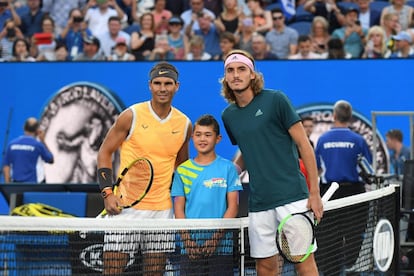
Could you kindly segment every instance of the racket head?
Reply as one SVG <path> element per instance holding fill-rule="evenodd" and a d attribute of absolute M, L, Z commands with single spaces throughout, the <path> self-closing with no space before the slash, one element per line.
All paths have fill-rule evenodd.
<path fill-rule="evenodd" d="M 136 159 L 123 169 L 116 182 L 114 186 L 114 194 L 119 197 L 123 208 L 128 208 L 133 206 L 139 203 L 148 193 L 152 185 L 153 179 L 153 167 L 150 161 L 146 158 L 141 157 Z"/>
<path fill-rule="evenodd" d="M 278 227 L 276 237 L 276 242 L 279 252 L 286 261 L 293 263 L 300 263 L 305 261 L 313 252 L 315 248 L 315 224 L 308 215 L 309 212 L 303 212 L 288 215 L 281 221 Z"/>

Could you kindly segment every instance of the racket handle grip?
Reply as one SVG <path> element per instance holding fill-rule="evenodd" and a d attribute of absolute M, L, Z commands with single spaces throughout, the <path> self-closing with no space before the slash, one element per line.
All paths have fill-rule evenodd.
<path fill-rule="evenodd" d="M 328 201 L 339 187 L 339 184 L 336 182 L 332 182 L 329 188 L 325 193 L 322 198 L 322 202 L 325 203 Z"/>

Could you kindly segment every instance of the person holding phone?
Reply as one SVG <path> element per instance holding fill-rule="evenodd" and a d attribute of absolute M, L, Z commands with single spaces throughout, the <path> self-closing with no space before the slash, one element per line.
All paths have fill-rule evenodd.
<path fill-rule="evenodd" d="M 92 33 L 84 19 L 83 14 L 81 9 L 75 8 L 70 11 L 68 21 L 65 27 L 60 34 L 59 38 L 66 46 L 68 50 L 69 54 L 69 59 L 73 60 L 78 54 L 83 52 L 83 37 L 88 37 L 92 35 Z"/>
<path fill-rule="evenodd" d="M 342 27 L 337 29 L 332 33 L 331 38 L 336 38 L 341 39 L 344 44 L 344 48 L 347 53 L 350 53 L 352 58 L 360 58 L 364 50 L 365 41 L 367 33 L 367 30 L 362 27 L 359 20 L 358 21 L 359 9 L 356 7 L 352 7 L 347 9 L 345 13 L 345 25 Z"/>

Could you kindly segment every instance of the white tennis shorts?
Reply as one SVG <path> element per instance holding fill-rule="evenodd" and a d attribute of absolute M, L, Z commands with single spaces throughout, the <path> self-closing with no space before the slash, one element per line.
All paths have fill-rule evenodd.
<path fill-rule="evenodd" d="M 305 199 L 294 202 L 269 210 L 258 212 L 249 212 L 249 225 L 248 229 L 250 246 L 250 255 L 254 258 L 265 258 L 273 256 L 279 253 L 276 243 L 276 234 L 278 226 L 281 220 L 291 213 L 305 212 L 308 199 Z M 315 247 L 313 251 L 314 253 L 316 251 L 317 247 L 315 242 Z"/>
<path fill-rule="evenodd" d="M 136 252 L 140 249 L 142 253 L 169 252 L 173 252 L 175 249 L 175 235 L 174 231 L 170 231 L 160 230 L 161 231 L 152 230 L 148 232 L 137 230 L 136 232 L 128 231 L 111 231 L 105 232 L 103 251 L 118 251 L 128 253 Z M 168 218 L 173 218 L 173 209 L 159 211 L 147 210 L 139 210 L 132 208 L 127 209 L 123 209 L 119 215 L 113 216 L 105 216 L 109 219 L 143 219 L 154 218 L 152 219 L 161 218 L 163 219 Z"/>

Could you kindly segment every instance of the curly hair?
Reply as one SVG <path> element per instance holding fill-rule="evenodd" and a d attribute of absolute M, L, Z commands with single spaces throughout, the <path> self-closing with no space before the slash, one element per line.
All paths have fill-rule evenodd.
<path fill-rule="evenodd" d="M 225 79 L 225 77 L 224 77 L 220 79 L 220 83 L 222 84 L 221 93 L 221 95 L 225 98 L 227 102 L 232 103 L 236 103 L 236 99 L 234 93 L 234 92 L 229 86 Z M 256 78 L 252 79 L 250 85 L 252 89 L 255 96 L 260 93 L 264 86 L 264 80 L 263 76 L 260 72 L 254 71 L 255 77 Z M 230 56 L 234 54 L 239 54 L 243 55 L 251 60 L 254 66 L 254 59 L 250 53 L 246 51 L 238 49 L 234 50 L 233 50 L 227 54 L 224 60 L 225 60 Z"/>

